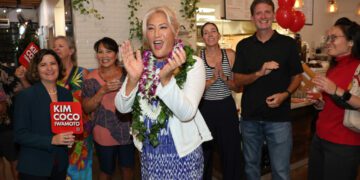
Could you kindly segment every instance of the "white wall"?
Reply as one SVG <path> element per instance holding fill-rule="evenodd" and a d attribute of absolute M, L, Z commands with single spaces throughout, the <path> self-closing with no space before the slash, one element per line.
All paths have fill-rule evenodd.
<path fill-rule="evenodd" d="M 105 36 L 112 38 L 120 44 L 120 43 L 129 38 L 129 23 L 128 18 L 129 14 L 128 1 L 122 0 L 93 0 L 94 6 L 105 19 L 99 20 L 88 15 L 80 15 L 79 12 L 74 11 L 74 35 L 76 40 L 78 60 L 78 65 L 88 68 L 97 68 L 98 64 L 95 58 L 95 53 L 93 49 L 93 46 L 95 42 Z M 145 12 L 152 7 L 162 5 L 166 5 L 174 10 L 178 14 L 178 18 L 181 24 L 188 24 L 181 17 L 179 10 L 181 7 L 180 0 L 152 0 L 150 1 L 140 0 L 142 6 L 138 12 L 138 17 L 142 18 Z M 192 38 L 188 38 L 183 41 L 190 42 L 194 45 L 195 43 L 195 36 L 193 32 Z M 140 47 L 139 43 L 135 43 L 135 47 Z"/>
<path fill-rule="evenodd" d="M 59 0 L 55 6 L 54 10 L 54 14 L 55 30 L 55 36 L 64 36 L 66 35 L 65 28 L 65 15 L 64 0 Z"/>
<path fill-rule="evenodd" d="M 39 8 L 39 26 L 48 27 L 50 27 L 54 25 L 54 8 L 58 0 L 42 0 L 40 5 Z"/>
<path fill-rule="evenodd" d="M 106 19 L 98 20 L 88 15 L 84 16 L 75 11 L 74 16 L 75 37 L 78 50 L 78 60 L 79 65 L 89 68 L 96 68 L 98 65 L 94 55 L 93 44 L 99 39 L 105 36 L 111 37 L 119 43 L 129 38 L 129 21 L 128 23 L 129 10 L 127 6 L 129 0 L 93 0 L 94 6 Z M 354 13 L 360 0 L 337 0 L 338 6 L 338 12 L 334 14 L 330 14 L 326 12 L 327 0 L 314 0 L 313 25 L 305 25 L 303 29 L 299 32 L 304 40 L 313 48 L 319 47 L 326 30 L 340 17 L 345 16 L 360 23 L 360 16 L 358 16 Z M 181 17 L 179 13 L 180 5 L 180 0 L 140 0 L 142 7 L 138 13 L 138 17 L 141 18 L 145 11 L 152 7 L 160 5 L 166 5 L 173 9 L 178 14 L 178 18 L 181 20 L 181 24 L 188 24 Z M 202 4 L 207 3 L 214 5 L 215 4 L 219 4 L 223 6 L 225 0 L 200 0 Z M 194 33 L 191 33 L 192 37 L 184 40 L 191 43 L 195 47 L 196 38 Z M 134 43 L 136 47 L 139 47 L 139 43 Z M 217 13 L 220 17 L 223 12 Z M 237 28 L 228 28 L 232 30 Z"/>
<path fill-rule="evenodd" d="M 356 15 L 355 13 L 358 6 L 359 0 L 337 0 L 338 8 L 338 12 L 333 14 L 328 13 L 326 10 L 328 0 L 314 0 L 313 25 L 305 25 L 303 29 L 299 32 L 301 35 L 303 40 L 309 43 L 310 47 L 313 48 L 319 47 L 323 37 L 325 34 L 326 30 L 330 28 L 338 18 L 343 17 L 347 17 L 354 21 L 360 22 L 360 16 Z"/>

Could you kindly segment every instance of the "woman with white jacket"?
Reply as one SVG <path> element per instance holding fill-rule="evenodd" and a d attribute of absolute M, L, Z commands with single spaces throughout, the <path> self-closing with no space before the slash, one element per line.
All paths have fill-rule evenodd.
<path fill-rule="evenodd" d="M 124 42 L 121 46 L 121 55 L 126 69 L 128 73 L 126 80 L 115 98 L 115 104 L 118 110 L 123 113 L 132 111 L 133 115 L 133 120 L 131 130 L 136 147 L 141 151 L 141 163 L 142 179 L 202 179 L 203 167 L 203 155 L 201 143 L 212 139 L 211 134 L 205 122 L 198 109 L 198 106 L 205 88 L 205 75 L 204 66 L 202 60 L 193 55 L 193 50 L 189 47 L 183 45 L 182 41 L 176 38 L 179 30 L 179 24 L 173 11 L 166 7 L 156 7 L 149 10 L 146 14 L 143 21 L 143 33 L 150 49 L 144 51 L 142 57 L 139 50 L 134 54 L 129 41 Z"/>

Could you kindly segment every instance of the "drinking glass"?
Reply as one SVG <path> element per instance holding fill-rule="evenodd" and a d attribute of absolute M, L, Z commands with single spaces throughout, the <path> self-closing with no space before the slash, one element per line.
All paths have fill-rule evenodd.
<path fill-rule="evenodd" d="M 314 100 L 316 100 L 320 99 L 321 95 L 321 93 L 319 89 L 314 85 L 314 86 L 307 91 L 307 98 Z"/>

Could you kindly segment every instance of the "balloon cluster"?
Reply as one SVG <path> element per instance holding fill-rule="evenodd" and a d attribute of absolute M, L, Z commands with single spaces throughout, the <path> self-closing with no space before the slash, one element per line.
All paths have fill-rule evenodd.
<path fill-rule="evenodd" d="M 276 12 L 276 18 L 277 22 L 282 28 L 287 29 L 289 28 L 291 31 L 296 33 L 297 32 L 300 30 L 301 30 L 305 23 L 305 15 L 300 11 L 295 11 L 293 7 L 295 3 L 295 0 L 278 0 L 278 3 L 279 7 Z"/>

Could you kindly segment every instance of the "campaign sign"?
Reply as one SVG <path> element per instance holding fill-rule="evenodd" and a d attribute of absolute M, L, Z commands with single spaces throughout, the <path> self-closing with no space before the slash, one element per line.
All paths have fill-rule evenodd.
<path fill-rule="evenodd" d="M 24 67 L 28 69 L 29 67 L 30 61 L 32 60 L 34 56 L 40 49 L 35 43 L 31 42 L 26 48 L 19 58 L 19 63 L 24 66 Z"/>
<path fill-rule="evenodd" d="M 81 105 L 79 102 L 52 102 L 50 105 L 51 120 L 51 124 L 52 132 L 56 134 L 65 132 L 69 132 L 71 131 L 75 134 L 81 134 L 83 131 L 82 110 Z"/>

